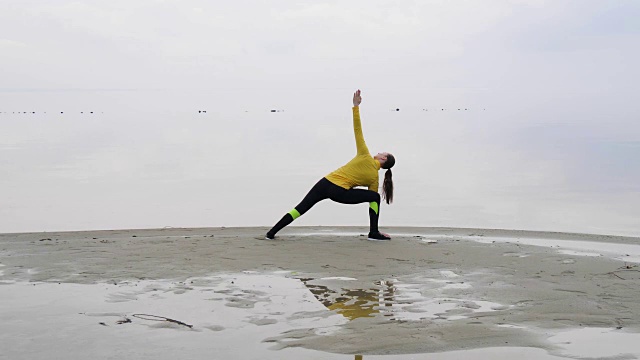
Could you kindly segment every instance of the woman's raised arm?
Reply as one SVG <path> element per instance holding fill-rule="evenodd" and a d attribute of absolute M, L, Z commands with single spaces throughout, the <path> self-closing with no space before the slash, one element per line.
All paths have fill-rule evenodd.
<path fill-rule="evenodd" d="M 353 100 L 353 109 L 352 107 L 353 115 L 353 122 L 357 151 L 357 155 L 370 155 L 369 151 L 365 142 L 362 130 L 359 111 L 359 106 L 362 100 L 359 89 L 354 93 Z"/>

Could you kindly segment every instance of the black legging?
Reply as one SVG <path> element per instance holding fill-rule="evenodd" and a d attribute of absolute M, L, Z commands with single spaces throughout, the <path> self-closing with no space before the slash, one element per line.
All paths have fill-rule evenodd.
<path fill-rule="evenodd" d="M 370 226 L 370 232 L 374 233 L 378 232 L 378 223 L 380 203 L 380 194 L 374 191 L 362 189 L 345 189 L 331 182 L 324 177 L 317 182 L 299 204 L 289 213 L 285 214 L 281 220 L 266 234 L 270 237 L 274 237 L 276 233 L 289 224 L 299 216 L 303 215 L 317 203 L 328 198 L 336 202 L 344 204 L 372 203 L 369 208 Z"/>
<path fill-rule="evenodd" d="M 380 194 L 374 191 L 362 189 L 345 189 L 331 182 L 325 178 L 321 178 L 313 187 L 299 204 L 295 208 L 299 213 L 301 215 L 305 213 L 318 202 L 328 198 L 336 202 L 344 204 L 357 204 L 367 202 L 373 202 L 380 203 Z"/>

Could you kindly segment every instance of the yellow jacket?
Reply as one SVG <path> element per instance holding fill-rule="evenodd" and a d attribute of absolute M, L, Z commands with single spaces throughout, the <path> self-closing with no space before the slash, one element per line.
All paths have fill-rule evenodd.
<path fill-rule="evenodd" d="M 357 154 L 353 159 L 343 166 L 336 170 L 326 176 L 328 180 L 337 185 L 346 189 L 350 189 L 357 186 L 366 186 L 370 190 L 378 192 L 379 183 L 378 172 L 380 168 L 380 163 L 371 156 L 365 142 L 362 130 L 359 111 L 359 107 L 352 107 L 353 117 L 353 122 L 355 138 L 356 142 Z"/>

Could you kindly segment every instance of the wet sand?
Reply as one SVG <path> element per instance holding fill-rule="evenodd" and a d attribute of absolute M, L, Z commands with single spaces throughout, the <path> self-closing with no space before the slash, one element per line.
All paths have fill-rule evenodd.
<path fill-rule="evenodd" d="M 132 317 L 131 308 L 109 309 L 119 303 L 161 304 L 153 295 L 171 293 L 171 308 L 155 307 L 156 315 L 184 314 L 178 320 L 204 331 L 213 340 L 235 330 L 255 343 L 256 349 L 266 349 L 276 358 L 294 358 L 295 351 L 310 350 L 325 360 L 332 354 L 360 354 L 367 355 L 436 353 L 475 349 L 514 347 L 536 351 L 545 350 L 549 356 L 580 356 L 567 350 L 569 341 L 552 340 L 566 331 L 591 330 L 619 333 L 624 346 L 640 339 L 640 267 L 640 238 L 594 235 L 496 230 L 429 228 L 385 228 L 394 238 L 389 242 L 368 242 L 363 228 L 295 227 L 284 229 L 275 241 L 261 239 L 267 228 L 224 228 L 125 230 L 54 233 L 0 234 L 0 292 L 14 307 L 3 306 L 0 341 L 19 358 L 27 344 L 15 340 L 45 331 L 56 332 L 54 328 L 25 325 L 15 314 L 59 310 L 56 316 L 84 316 L 64 323 L 69 330 L 76 326 L 120 328 L 151 321 Z M 197 304 L 222 303 L 222 307 L 199 314 L 175 310 L 186 304 Z M 637 358 L 640 352 L 615 349 L 599 357 Z M 90 304 L 64 297 L 71 291 L 81 300 L 83 292 L 96 301 Z M 227 357 L 235 355 L 233 348 L 208 344 Z M 45 346 L 39 353 L 32 343 L 29 358 L 45 358 Z M 155 322 L 176 331 L 184 331 L 184 324 Z M 45 310 L 39 298 L 48 297 L 59 300 Z M 96 357 L 115 355 L 102 347 Z M 154 356 L 169 359 L 172 352 L 162 352 Z M 70 350 L 60 356 L 84 354 Z M 202 298 L 188 298 L 196 293 L 208 295 Z M 92 338 L 116 336 L 105 332 Z M 117 320 L 130 319 L 131 323 L 115 324 Z M 96 284 L 104 291 L 94 294 Z"/>

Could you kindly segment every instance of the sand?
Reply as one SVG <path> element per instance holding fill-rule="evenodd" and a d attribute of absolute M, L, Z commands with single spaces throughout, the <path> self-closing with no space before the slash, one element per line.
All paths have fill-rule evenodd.
<path fill-rule="evenodd" d="M 108 358 L 122 354 L 117 344 L 132 346 L 139 358 L 204 357 L 214 351 L 221 358 L 295 358 L 350 359 L 360 353 L 367 359 L 382 355 L 441 353 L 442 359 L 468 355 L 473 358 L 504 356 L 515 349 L 534 358 L 594 357 L 640 358 L 640 279 L 640 238 L 594 235 L 498 230 L 431 228 L 385 228 L 394 236 L 392 242 L 367 242 L 363 228 L 291 227 L 283 230 L 275 241 L 261 239 L 267 228 L 214 228 L 94 231 L 55 233 L 0 234 L 0 296 L 3 300 L 0 342 L 10 358 L 51 358 L 50 348 L 61 341 L 86 337 L 87 346 L 64 347 L 54 354 L 62 358 Z M 137 313 L 165 316 L 181 322 L 156 321 L 132 316 Z M 609 339 L 598 349 L 583 353 L 593 339 Z M 229 347 L 240 338 L 244 339 L 240 347 Z M 146 339 L 134 345 L 128 343 L 132 338 Z"/>

